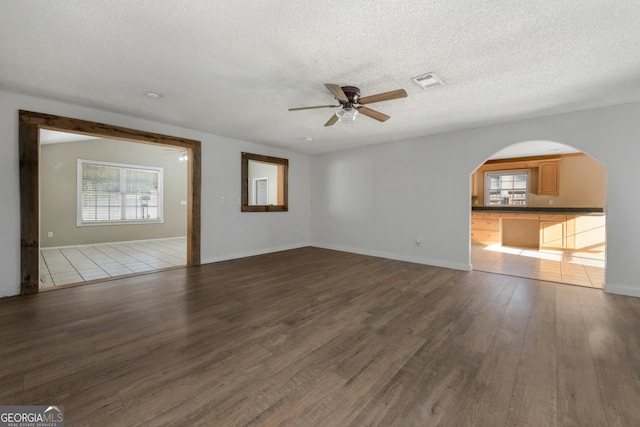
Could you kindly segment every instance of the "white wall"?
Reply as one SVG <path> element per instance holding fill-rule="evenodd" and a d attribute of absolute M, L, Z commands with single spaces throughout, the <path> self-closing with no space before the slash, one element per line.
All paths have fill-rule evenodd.
<path fill-rule="evenodd" d="M 315 156 L 311 159 L 305 155 L 131 117 L 0 91 L 0 220 L 4 227 L 0 239 L 0 269 L 4 277 L 0 284 L 0 296 L 19 294 L 20 265 L 18 131 L 18 109 L 71 117 L 200 140 L 202 144 L 202 263 L 307 245 L 311 241 L 320 246 L 463 269 L 469 269 L 470 174 L 493 153 L 513 143 L 529 140 L 548 139 L 574 146 L 597 159 L 607 167 L 607 291 L 640 296 L 640 264 L 637 259 L 640 225 L 637 214 L 640 209 L 640 199 L 630 196 L 629 186 L 640 182 L 640 103 L 635 103 L 535 119 Z M 289 159 L 289 213 L 241 213 L 237 200 L 240 196 L 241 155 L 243 151 Z M 422 247 L 415 246 L 415 237 L 423 239 Z M 218 203 L 221 196 L 225 197 L 225 204 Z"/>
<path fill-rule="evenodd" d="M 40 248 L 99 243 L 177 237 L 186 237 L 187 227 L 187 207 L 179 203 L 187 200 L 187 163 L 178 160 L 179 151 L 166 152 L 166 147 L 124 141 L 103 139 L 41 145 L 40 150 Z M 163 168 L 162 203 L 163 221 L 159 223 L 128 224 L 116 225 L 93 224 L 89 226 L 77 227 L 77 209 L 78 189 L 76 164 L 78 159 L 91 160 Z M 48 232 L 52 232 L 53 236 L 48 238 Z"/>
<path fill-rule="evenodd" d="M 20 290 L 20 209 L 18 143 L 18 109 L 76 118 L 202 141 L 202 195 L 201 258 L 204 263 L 308 245 L 310 240 L 309 156 L 244 141 L 227 138 L 127 116 L 6 92 L 0 91 L 0 198 L 0 222 L 3 226 L 3 231 L 0 235 L 0 270 L 3 278 L 0 282 L 0 296 L 17 295 Z M 257 213 L 242 213 L 237 201 L 241 194 L 241 155 L 242 151 L 289 159 L 289 212 Z M 220 197 L 225 197 L 225 204 L 220 203 Z"/>
<path fill-rule="evenodd" d="M 312 219 L 312 241 L 318 246 L 460 269 L 470 269 L 470 173 L 495 152 L 513 143 L 531 140 L 550 140 L 574 146 L 597 159 L 607 167 L 607 254 L 606 291 L 640 296 L 640 264 L 636 260 L 640 241 L 640 221 L 637 217 L 640 207 L 640 197 L 630 197 L 629 185 L 640 183 L 640 103 L 629 104 L 534 119 L 314 156 L 312 160 L 311 189 Z M 415 244 L 416 238 L 423 240 L 421 248 Z"/>

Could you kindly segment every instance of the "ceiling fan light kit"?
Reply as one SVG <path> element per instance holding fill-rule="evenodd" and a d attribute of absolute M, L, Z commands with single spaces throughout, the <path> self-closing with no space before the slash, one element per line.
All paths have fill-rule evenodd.
<path fill-rule="evenodd" d="M 356 108 L 352 107 L 346 107 L 339 110 L 339 111 L 335 113 L 341 123 L 347 123 L 355 121 L 356 118 L 358 114 L 358 110 Z"/>
<path fill-rule="evenodd" d="M 305 107 L 290 108 L 289 111 L 294 111 L 321 108 L 328 108 L 343 107 L 338 111 L 325 123 L 325 126 L 332 126 L 338 121 L 345 123 L 352 123 L 360 113 L 361 114 L 382 122 L 388 120 L 390 116 L 364 106 L 366 104 L 390 100 L 407 97 L 407 92 L 403 89 L 386 92 L 361 98 L 359 88 L 354 86 L 341 86 L 334 84 L 325 84 L 325 86 L 339 103 L 339 105 L 329 105 Z"/>

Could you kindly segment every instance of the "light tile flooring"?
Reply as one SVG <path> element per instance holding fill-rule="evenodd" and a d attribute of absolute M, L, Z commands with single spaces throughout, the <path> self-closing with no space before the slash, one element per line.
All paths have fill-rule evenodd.
<path fill-rule="evenodd" d="M 72 246 L 54 249 L 40 249 L 40 289 L 46 288 L 138 273 L 177 266 L 186 265 L 186 238 L 174 238 L 172 239 L 158 239 L 135 242 L 104 244 L 99 244 L 88 246 Z"/>
<path fill-rule="evenodd" d="M 604 254 L 594 254 L 591 258 L 575 256 L 575 254 L 559 251 L 542 251 L 530 249 L 502 246 L 498 244 L 489 246 L 472 245 L 471 256 L 471 262 L 474 270 L 543 280 L 596 288 L 604 288 Z"/>

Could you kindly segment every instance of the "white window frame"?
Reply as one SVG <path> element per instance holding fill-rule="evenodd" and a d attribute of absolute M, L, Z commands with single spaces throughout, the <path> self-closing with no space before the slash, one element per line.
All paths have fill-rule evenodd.
<path fill-rule="evenodd" d="M 484 175 L 484 202 L 485 206 L 520 206 L 524 207 L 529 206 L 530 199 L 531 185 L 531 173 L 530 169 L 521 169 L 519 170 L 504 170 L 486 171 Z M 492 176 L 517 175 L 525 174 L 527 177 L 526 183 L 525 200 L 525 205 L 510 205 L 502 204 L 498 205 L 490 203 L 490 187 L 491 185 L 490 178 Z"/>
<path fill-rule="evenodd" d="M 77 159 L 77 214 L 77 220 L 76 224 L 78 227 L 85 226 L 118 225 L 123 225 L 134 224 L 138 225 L 145 224 L 153 224 L 164 223 L 163 208 L 163 196 L 164 190 L 163 186 L 164 168 L 120 163 L 99 161 L 91 160 Z M 83 221 L 82 216 L 82 173 L 84 164 L 100 165 L 104 166 L 115 167 L 122 169 L 138 169 L 154 171 L 158 172 L 158 219 L 132 219 L 110 220 Z"/>

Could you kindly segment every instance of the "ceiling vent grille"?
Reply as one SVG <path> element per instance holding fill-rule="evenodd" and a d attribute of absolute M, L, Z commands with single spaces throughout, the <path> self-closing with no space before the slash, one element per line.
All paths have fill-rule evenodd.
<path fill-rule="evenodd" d="M 443 85 L 442 80 L 433 73 L 428 73 L 412 78 L 415 83 L 424 89 L 427 89 Z"/>

